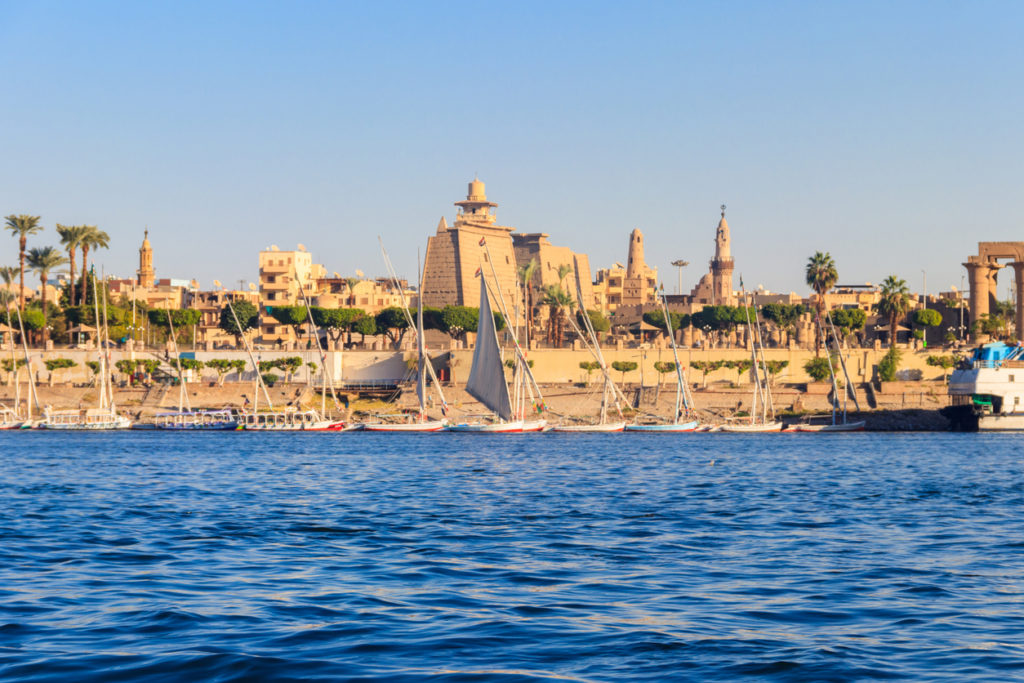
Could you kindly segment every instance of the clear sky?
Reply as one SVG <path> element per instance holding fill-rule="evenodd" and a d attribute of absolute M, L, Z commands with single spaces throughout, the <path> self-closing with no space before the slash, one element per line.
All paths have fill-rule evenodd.
<path fill-rule="evenodd" d="M 980 240 L 1023 240 L 1024 4 L 1017 2 L 636 2 L 15 2 L 0 0 L 0 214 L 40 214 L 48 230 L 34 244 L 58 244 L 54 223 L 95 223 L 112 235 L 112 248 L 99 256 L 108 273 L 133 275 L 144 225 L 150 228 L 158 277 L 198 278 L 203 286 L 257 279 L 257 251 L 271 244 L 290 249 L 301 241 L 330 272 L 382 274 L 376 235 L 381 235 L 401 273 L 414 279 L 416 254 L 477 173 L 498 205 L 499 222 L 525 232 L 548 232 L 554 243 L 589 253 L 593 269 L 624 260 L 631 228 L 644 231 L 647 255 L 670 291 L 675 290 L 674 258 L 692 262 L 683 277 L 687 291 L 708 265 L 720 204 L 727 203 L 737 270 L 747 284 L 806 294 L 802 267 L 815 250 L 829 251 L 836 260 L 841 283 L 877 282 L 894 273 L 920 291 L 925 269 L 930 292 L 961 284 L 962 262 Z M 16 263 L 16 241 L 0 236 L 0 263 Z"/>

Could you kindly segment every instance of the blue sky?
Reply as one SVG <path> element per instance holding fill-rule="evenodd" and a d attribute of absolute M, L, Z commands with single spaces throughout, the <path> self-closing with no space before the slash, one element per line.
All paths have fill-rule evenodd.
<path fill-rule="evenodd" d="M 961 284 L 962 262 L 980 240 L 1023 239 L 1022 89 L 1024 4 L 983 2 L 775 2 L 683 3 L 521 2 L 512 3 L 0 2 L 0 213 L 40 214 L 48 230 L 36 244 L 57 244 L 54 223 L 94 223 L 111 233 L 113 246 L 100 257 L 109 273 L 133 274 L 144 225 L 150 228 L 158 277 L 197 277 L 203 285 L 256 278 L 258 249 L 304 243 L 330 271 L 384 273 L 376 242 L 381 234 L 400 272 L 413 277 L 417 253 L 477 172 L 498 206 L 499 222 L 590 254 L 593 269 L 624 260 L 630 229 L 644 230 L 648 257 L 672 292 L 676 285 L 674 258 L 692 262 L 683 277 L 688 290 L 711 258 L 719 204 L 727 203 L 737 269 L 747 284 L 806 294 L 802 266 L 816 249 L 833 254 L 843 283 L 877 282 L 895 273 L 920 290 L 925 269 L 930 292 Z M 0 262 L 16 263 L 15 239 L 0 240 Z"/>

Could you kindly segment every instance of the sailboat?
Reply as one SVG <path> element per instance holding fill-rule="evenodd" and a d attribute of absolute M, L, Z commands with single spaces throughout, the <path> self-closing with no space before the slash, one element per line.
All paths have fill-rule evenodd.
<path fill-rule="evenodd" d="M 18 411 L 20 404 L 20 375 L 21 369 L 15 357 L 13 338 L 11 345 L 11 366 L 14 377 L 15 391 L 14 409 L 3 406 L 0 410 L 0 429 L 4 430 L 13 429 L 29 429 L 35 426 L 32 416 L 33 402 L 38 408 L 38 397 L 32 373 L 27 344 L 25 340 L 24 327 L 19 308 L 15 307 L 17 314 L 19 327 L 24 355 L 24 364 L 28 380 L 28 391 L 29 395 L 26 400 L 25 419 L 21 418 Z M 7 315 L 9 322 L 11 317 L 11 301 L 7 301 Z M 10 327 L 10 333 L 13 334 L 14 330 Z"/>
<path fill-rule="evenodd" d="M 360 429 L 373 432 L 440 432 L 448 425 L 446 420 L 427 420 L 426 409 L 426 381 L 429 374 L 441 400 L 442 410 L 446 410 L 447 404 L 425 348 L 423 313 L 422 271 L 418 262 L 418 270 L 420 271 L 419 284 L 417 317 L 415 326 L 417 338 L 417 383 L 416 390 L 419 409 L 415 420 L 401 423 L 395 422 L 386 422 L 364 423 Z M 405 300 L 404 290 L 399 285 L 386 252 L 381 245 L 385 261 L 397 289 L 402 292 L 402 307 L 407 320 L 411 322 L 411 314 Z"/>
<path fill-rule="evenodd" d="M 101 339 L 99 379 L 100 388 L 97 408 L 70 410 L 52 410 L 48 405 L 44 411 L 44 418 L 38 426 L 43 429 L 64 430 L 108 430 L 127 429 L 131 427 L 131 421 L 126 417 L 118 414 L 113 399 L 113 388 L 110 370 L 109 345 L 109 335 L 106 317 L 106 286 L 104 290 L 102 325 L 100 322 L 99 297 L 95 275 L 93 281 L 95 315 L 97 322 L 97 326 L 103 333 L 96 335 Z"/>
<path fill-rule="evenodd" d="M 268 404 L 269 411 L 259 412 L 258 405 L 259 391 L 254 392 L 254 409 L 243 413 L 239 416 L 238 429 L 248 431 L 329 431 L 333 432 L 350 431 L 351 427 L 340 421 L 329 419 L 322 413 L 312 409 L 300 410 L 293 406 L 286 406 L 283 411 L 275 410 L 247 337 L 242 333 L 242 338 L 256 375 L 256 380 Z M 310 322 L 315 331 L 316 326 L 313 320 L 309 302 L 306 298 L 302 282 L 298 275 L 297 269 L 292 268 L 298 285 L 298 290 L 306 307 Z M 314 334 L 321 354 L 321 362 L 325 364 L 325 356 L 320 346 L 319 333 Z M 228 303 L 238 329 L 242 329 L 234 308 Z M 322 405 L 325 414 L 326 394 L 326 386 L 322 390 Z M 334 397 L 333 382 L 330 386 Z"/>
<path fill-rule="evenodd" d="M 754 387 L 749 422 L 734 422 L 721 425 L 721 431 L 745 433 L 779 432 L 783 427 L 783 423 L 775 419 L 774 408 L 772 403 L 768 372 L 755 308 L 753 321 L 751 321 L 749 309 L 746 305 L 746 292 L 742 296 L 750 341 L 752 368 L 754 375 Z"/>
<path fill-rule="evenodd" d="M 479 272 L 481 286 L 477 338 L 469 377 L 466 384 L 466 391 L 494 414 L 494 420 L 489 422 L 471 422 L 454 424 L 447 427 L 448 431 L 476 433 L 514 433 L 523 431 L 524 421 L 514 417 L 509 389 L 504 376 L 504 368 L 485 277 L 482 268 Z"/>
<path fill-rule="evenodd" d="M 695 431 L 699 426 L 699 420 L 689 418 L 693 416 L 692 399 L 685 378 L 685 374 L 681 366 L 673 328 L 664 293 L 662 292 L 661 300 L 667 333 L 671 343 L 677 378 L 677 387 L 673 421 L 669 423 L 657 423 L 645 424 L 635 423 L 626 425 L 625 430 L 630 431 L 664 433 L 687 432 Z"/>
<path fill-rule="evenodd" d="M 574 329 L 598 363 L 604 380 L 602 399 L 601 403 L 599 421 L 591 424 L 559 424 L 552 427 L 552 431 L 577 433 L 586 432 L 621 432 L 627 427 L 624 420 L 609 422 L 608 417 L 608 408 L 610 402 L 615 408 L 621 419 L 622 413 L 619 401 L 621 392 L 612 380 L 611 375 L 600 348 L 595 330 L 586 311 L 578 278 L 576 284 L 577 292 L 577 298 L 580 308 L 584 313 L 581 317 L 587 334 L 580 330 L 573 317 L 571 311 L 564 312 L 569 319 Z"/>
<path fill-rule="evenodd" d="M 832 398 L 832 419 L 830 424 L 799 423 L 791 427 L 789 431 L 824 433 L 847 432 L 862 431 L 866 425 L 865 420 L 848 422 L 847 407 L 847 398 L 852 391 L 850 381 L 838 336 L 831 318 L 828 318 L 831 338 L 836 347 L 836 351 L 845 379 L 842 416 L 842 422 L 837 422 L 838 395 L 839 389 L 835 369 L 830 356 L 827 356 L 833 389 Z M 820 317 L 815 316 L 819 331 L 822 331 L 822 323 Z M 853 395 L 854 401 L 858 412 L 860 409 L 855 392 Z"/>

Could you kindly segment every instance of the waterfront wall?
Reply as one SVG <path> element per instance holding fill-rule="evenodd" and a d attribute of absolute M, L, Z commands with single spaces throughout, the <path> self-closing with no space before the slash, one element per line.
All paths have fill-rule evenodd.
<path fill-rule="evenodd" d="M 402 379 L 407 373 L 406 358 L 412 357 L 409 351 L 325 351 L 327 372 L 335 382 Z M 92 373 L 84 363 L 98 359 L 96 350 L 60 349 L 51 351 L 30 350 L 32 371 L 38 383 L 89 383 Z M 534 363 L 533 372 L 538 382 L 548 384 L 586 382 L 589 376 L 578 364 L 593 359 L 587 350 L 531 350 L 528 355 Z M 692 368 L 693 361 L 749 360 L 750 353 L 741 349 L 680 349 L 680 361 L 688 370 L 688 382 L 699 385 L 711 385 L 725 383 L 746 384 L 751 382 L 751 372 L 739 377 L 734 369 L 724 368 L 707 374 Z M 638 369 L 625 374 L 625 383 L 654 385 L 660 377 L 654 366 L 657 361 L 672 362 L 672 349 L 610 349 L 602 350 L 609 367 L 613 361 L 630 361 L 638 363 Z M 768 361 L 788 361 L 788 365 L 774 378 L 777 384 L 807 383 L 809 379 L 802 366 L 816 354 L 806 350 L 770 349 L 764 352 Z M 943 354 L 941 350 L 917 351 L 903 349 L 900 373 L 906 379 L 942 380 L 943 370 L 926 364 L 927 356 Z M 871 381 L 884 352 L 871 349 L 857 349 L 848 352 L 847 365 L 851 380 L 855 383 Z M 297 355 L 317 365 L 315 373 L 305 366 L 293 376 L 296 382 L 319 381 L 322 376 L 321 359 L 316 351 L 264 351 L 256 353 L 258 360 L 267 361 Z M 451 350 L 451 378 L 459 385 L 464 384 L 471 366 L 472 350 Z M 220 358 L 249 360 L 245 351 L 197 351 L 188 355 L 202 361 Z M 162 352 L 111 351 L 112 363 L 123 358 L 166 358 Z M 77 363 L 76 367 L 51 373 L 46 370 L 44 361 L 52 358 L 69 358 Z M 212 369 L 206 369 L 197 377 L 187 377 L 191 381 L 213 381 L 218 377 Z M 241 380 L 253 381 L 253 372 L 249 370 L 242 374 Z M 591 372 L 589 379 L 592 383 L 599 380 L 600 372 Z M 665 383 L 674 381 L 674 372 L 662 377 Z M 240 379 L 234 372 L 226 376 L 229 382 Z M 10 373 L 3 373 L 4 382 L 11 383 Z M 613 372 L 613 379 L 622 380 L 622 373 Z M 124 379 L 115 369 L 115 382 Z M 1 358 L 10 360 L 10 351 L 5 351 Z M 16 358 L 23 358 L 23 354 L 17 351 Z"/>

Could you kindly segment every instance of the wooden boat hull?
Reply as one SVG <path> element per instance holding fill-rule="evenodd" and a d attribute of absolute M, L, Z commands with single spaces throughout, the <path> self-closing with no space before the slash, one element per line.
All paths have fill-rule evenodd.
<path fill-rule="evenodd" d="M 547 426 L 547 420 L 532 420 L 523 422 L 523 427 L 521 431 L 526 432 L 539 432 L 544 431 Z"/>
<path fill-rule="evenodd" d="M 625 426 L 625 431 L 656 433 L 668 433 L 691 432 L 695 431 L 699 426 L 699 421 L 692 421 L 690 422 L 675 424 L 630 424 Z"/>
<path fill-rule="evenodd" d="M 720 431 L 736 433 L 756 433 L 779 432 L 783 429 L 783 424 L 780 420 L 775 422 L 755 424 L 725 424 L 720 426 Z"/>
<path fill-rule="evenodd" d="M 866 425 L 865 421 L 851 422 L 853 423 L 839 424 L 816 425 L 810 424 L 800 424 L 794 425 L 793 431 L 802 432 L 824 433 L 847 432 L 863 431 Z"/>
<path fill-rule="evenodd" d="M 523 421 L 518 421 L 503 423 L 466 423 L 450 425 L 446 428 L 447 431 L 468 433 L 521 433 L 523 430 Z"/>
<path fill-rule="evenodd" d="M 443 420 L 430 421 L 411 423 L 366 423 L 361 425 L 360 429 L 364 431 L 377 432 L 438 432 L 444 430 L 447 423 Z"/>
<path fill-rule="evenodd" d="M 625 430 L 626 426 L 626 422 L 617 422 L 613 423 L 584 425 L 556 425 L 552 427 L 551 431 L 573 433 L 604 433 L 621 432 Z"/>
<path fill-rule="evenodd" d="M 45 420 L 38 425 L 38 428 L 42 429 L 64 431 L 95 431 L 129 429 L 132 426 L 130 421 L 125 418 L 120 418 L 115 420 L 91 423 L 80 423 L 76 424 L 66 423 L 49 423 Z"/>

